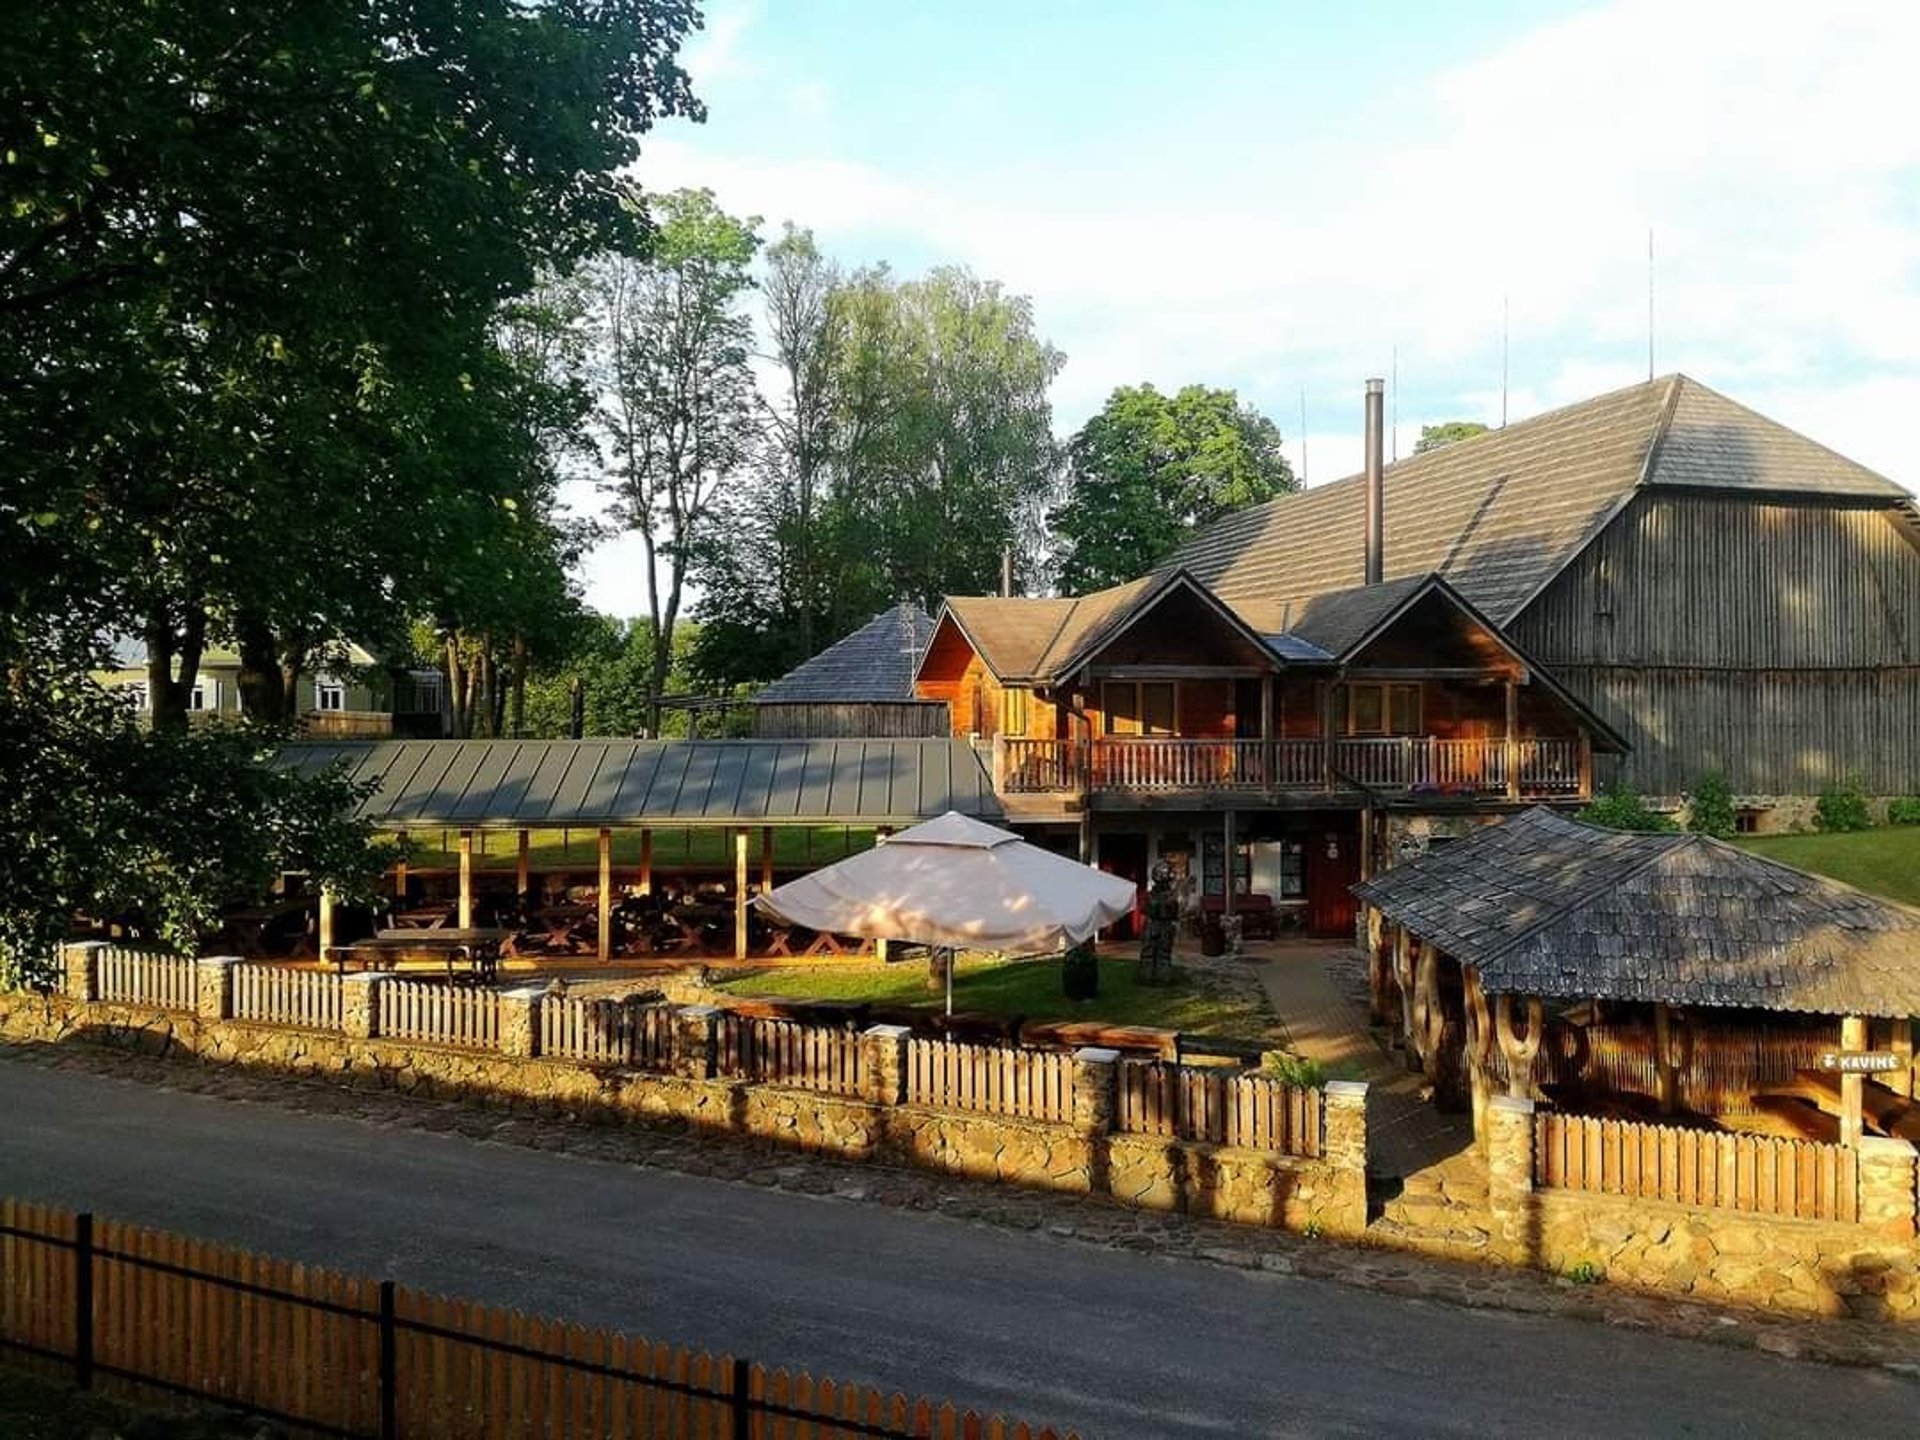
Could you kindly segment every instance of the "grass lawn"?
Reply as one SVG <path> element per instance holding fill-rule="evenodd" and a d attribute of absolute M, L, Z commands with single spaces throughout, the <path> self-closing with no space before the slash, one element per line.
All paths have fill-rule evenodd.
<path fill-rule="evenodd" d="M 955 969 L 954 1010 L 1024 1018 L 1037 1021 L 1094 1020 L 1253 1040 L 1267 1038 L 1273 1024 L 1254 979 L 1186 970 L 1174 986 L 1137 987 L 1132 958 L 1102 958 L 1099 995 L 1088 1002 L 1069 1001 L 1062 995 L 1060 962 L 1056 959 L 1011 961 L 963 956 Z M 940 1009 L 944 996 L 927 988 L 928 966 L 923 958 L 886 964 L 785 967 L 748 976 L 724 986 L 731 994 L 849 1000 Z"/>
<path fill-rule="evenodd" d="M 872 830 L 840 826 L 772 826 L 775 864 L 782 866 L 818 866 L 873 847 Z M 683 868 L 730 869 L 734 863 L 733 832 L 725 827 L 664 827 L 654 830 L 653 864 L 660 871 Z M 563 831 L 535 830 L 530 835 L 530 866 L 535 872 L 562 869 L 593 871 L 598 864 L 597 832 L 590 827 Z M 416 870 L 457 869 L 457 832 L 435 827 L 407 832 L 408 862 Z M 482 871 L 512 871 L 517 867 L 517 835 L 511 831 L 475 832 L 475 866 Z M 622 871 L 639 866 L 642 839 L 636 830 L 616 830 L 611 837 L 613 865 Z M 756 877 L 761 860 L 761 831 L 757 826 L 749 832 L 749 864 Z"/>
<path fill-rule="evenodd" d="M 1832 834 L 1821 833 L 1743 838 L 1740 843 L 1756 854 L 1848 883 L 1867 891 L 1910 904 L 1920 905 L 1920 826 L 1902 826 Z"/>

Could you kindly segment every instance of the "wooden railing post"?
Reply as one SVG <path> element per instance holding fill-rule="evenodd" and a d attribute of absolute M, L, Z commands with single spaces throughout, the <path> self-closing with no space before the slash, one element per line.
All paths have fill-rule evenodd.
<path fill-rule="evenodd" d="M 731 1359 L 729 1380 L 731 1433 L 733 1440 L 751 1440 L 753 1411 L 750 1384 L 751 1363 L 743 1357 L 736 1356 Z"/>
<path fill-rule="evenodd" d="M 85 1391 L 92 1386 L 94 1367 L 94 1249 L 93 1214 L 83 1211 L 75 1217 L 74 1247 L 72 1251 L 74 1259 L 74 1377 L 76 1387 Z"/>

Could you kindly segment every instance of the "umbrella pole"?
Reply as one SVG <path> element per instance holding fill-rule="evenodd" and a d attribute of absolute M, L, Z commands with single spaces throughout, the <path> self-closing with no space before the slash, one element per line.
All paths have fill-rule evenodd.
<path fill-rule="evenodd" d="M 950 1019 L 953 1012 L 953 975 L 956 958 L 955 947 L 948 946 L 946 950 L 945 964 L 946 1016 Z"/>

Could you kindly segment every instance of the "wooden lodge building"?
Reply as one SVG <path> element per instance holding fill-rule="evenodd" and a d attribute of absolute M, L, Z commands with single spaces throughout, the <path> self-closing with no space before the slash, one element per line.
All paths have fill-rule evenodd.
<path fill-rule="evenodd" d="M 1354 919 L 1349 886 L 1400 856 L 1536 802 L 1577 805 L 1613 779 L 1676 802 L 1710 770 L 1725 773 L 1750 828 L 1786 828 L 1802 818 L 1820 789 L 1855 774 L 1875 796 L 1920 792 L 1920 518 L 1900 486 L 1682 376 L 1621 390 L 1393 465 L 1383 465 L 1380 382 L 1369 382 L 1366 473 L 1235 513 L 1202 532 L 1156 574 L 1081 598 L 948 597 L 919 664 L 916 694 L 946 704 L 951 732 L 991 751 L 994 782 L 1010 820 L 1141 881 L 1162 857 L 1187 873 L 1202 908 L 1228 905 L 1325 933 L 1347 933 Z"/>

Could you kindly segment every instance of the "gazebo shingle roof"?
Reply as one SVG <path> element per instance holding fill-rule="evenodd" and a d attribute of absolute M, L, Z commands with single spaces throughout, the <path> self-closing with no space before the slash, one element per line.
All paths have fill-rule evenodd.
<path fill-rule="evenodd" d="M 1487 991 L 1570 999 L 1593 998 L 1837 1015 L 1908 1016 L 1920 1012 L 1920 911 L 1774 862 L 1705 836 L 1607 831 L 1537 807 L 1356 886 L 1355 894 L 1421 939 L 1477 970 Z"/>

